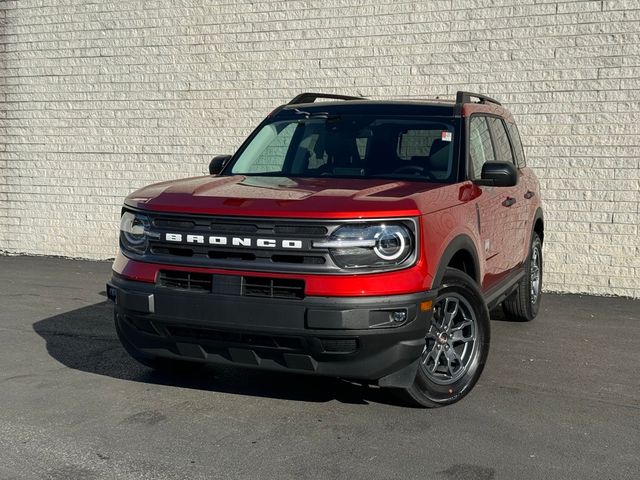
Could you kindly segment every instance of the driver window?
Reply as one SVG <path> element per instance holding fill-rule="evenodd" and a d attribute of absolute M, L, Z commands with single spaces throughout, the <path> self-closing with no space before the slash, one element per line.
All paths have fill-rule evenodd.
<path fill-rule="evenodd" d="M 471 116 L 469 131 L 469 147 L 470 167 L 469 178 L 475 180 L 481 177 L 482 166 L 489 161 L 495 161 L 495 157 L 488 125 L 486 117 L 476 116 Z"/>

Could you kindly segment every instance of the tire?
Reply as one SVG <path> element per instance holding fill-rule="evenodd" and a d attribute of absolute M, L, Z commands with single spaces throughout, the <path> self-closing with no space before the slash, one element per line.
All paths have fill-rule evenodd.
<path fill-rule="evenodd" d="M 458 270 L 448 268 L 445 272 L 442 285 L 434 302 L 433 318 L 425 340 L 425 346 L 413 384 L 409 388 L 396 390 L 404 403 L 414 406 L 431 408 L 444 406 L 457 402 L 470 392 L 478 380 L 483 370 L 488 354 L 490 339 L 489 314 L 486 304 L 478 287 L 474 280 L 466 274 Z"/>
<path fill-rule="evenodd" d="M 505 315 L 507 319 L 512 321 L 527 322 L 532 320 L 537 316 L 540 306 L 542 294 L 542 282 L 543 278 L 542 261 L 542 243 L 538 234 L 534 232 L 531 242 L 530 250 L 525 265 L 525 274 L 518 286 L 515 292 L 505 299 L 502 304 Z"/>
<path fill-rule="evenodd" d="M 203 363 L 146 355 L 140 352 L 123 334 L 119 325 L 118 314 L 114 312 L 114 319 L 117 336 L 126 352 L 135 360 L 139 363 L 158 372 L 169 375 L 188 375 L 198 372 L 204 368 Z"/>

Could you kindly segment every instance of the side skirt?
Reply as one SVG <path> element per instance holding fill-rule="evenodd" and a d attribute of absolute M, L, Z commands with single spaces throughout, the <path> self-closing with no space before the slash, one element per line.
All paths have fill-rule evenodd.
<path fill-rule="evenodd" d="M 483 293 L 489 310 L 491 310 L 497 306 L 507 297 L 516 290 L 521 279 L 524 277 L 525 271 L 524 265 L 522 265 L 510 273 L 500 284 L 496 285 L 486 292 Z"/>

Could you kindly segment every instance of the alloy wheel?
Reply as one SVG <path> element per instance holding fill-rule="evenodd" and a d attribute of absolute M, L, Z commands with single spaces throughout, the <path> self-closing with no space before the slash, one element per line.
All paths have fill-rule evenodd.
<path fill-rule="evenodd" d="M 536 245 L 533 250 L 530 262 L 530 269 L 531 303 L 534 304 L 537 302 L 540 291 L 541 263 L 541 257 L 539 253 L 539 249 Z"/>
<path fill-rule="evenodd" d="M 445 385 L 453 383 L 460 379 L 467 371 L 477 352 L 477 321 L 475 312 L 471 305 L 463 296 L 453 291 L 436 300 L 432 321 L 426 336 L 426 341 L 420 364 L 423 371 L 429 379 L 438 384 Z"/>

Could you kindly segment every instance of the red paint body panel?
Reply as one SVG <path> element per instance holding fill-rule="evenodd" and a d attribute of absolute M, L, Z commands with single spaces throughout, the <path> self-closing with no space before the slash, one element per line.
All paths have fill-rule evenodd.
<path fill-rule="evenodd" d="M 243 184 L 244 177 L 201 177 L 151 186 L 134 193 L 127 199 L 126 204 L 132 207 L 157 211 L 183 212 L 216 215 L 293 218 L 360 218 L 421 217 L 421 210 L 432 211 L 446 210 L 449 206 L 459 203 L 460 186 L 428 184 L 417 182 L 390 182 L 386 180 L 295 180 L 297 186 L 292 193 L 290 179 L 262 178 L 250 185 Z M 391 295 L 418 292 L 431 288 L 438 256 L 434 250 L 425 251 L 422 243 L 416 264 L 409 268 L 386 273 L 341 275 L 285 274 L 189 267 L 189 271 L 299 279 L 304 279 L 306 296 L 370 296 Z M 134 261 L 119 253 L 114 263 L 114 271 L 125 278 L 153 283 L 159 270 L 185 270 L 181 267 Z M 229 184 L 245 194 L 240 197 L 224 197 L 230 194 Z M 282 205 L 277 198 L 283 194 L 295 198 Z M 422 221 L 419 221 L 420 237 L 424 237 L 426 232 Z M 198 190 L 202 195 L 196 198 L 189 190 Z M 251 207 L 254 200 L 259 207 Z"/>
<path fill-rule="evenodd" d="M 470 238 L 478 258 L 478 278 L 483 290 L 487 290 L 524 262 L 528 253 L 531 224 L 540 205 L 539 185 L 533 171 L 522 167 L 518 184 L 514 187 L 480 187 L 469 181 L 448 185 L 425 182 L 368 178 L 298 178 L 261 176 L 204 176 L 160 183 L 145 187 L 128 196 L 124 205 L 141 210 L 221 216 L 314 219 L 362 219 L 410 217 L 419 219 L 420 236 L 418 259 L 412 267 L 385 273 L 348 275 L 273 273 L 164 265 L 131 260 L 120 252 L 112 266 L 115 273 L 129 279 L 151 283 L 155 282 L 159 270 L 187 270 L 196 272 L 304 279 L 306 296 L 372 296 L 414 293 L 438 287 L 433 284 L 445 250 L 455 238 L 463 235 Z M 462 116 L 467 117 L 473 113 L 484 113 L 496 115 L 513 122 L 509 112 L 500 105 L 490 104 L 463 104 Z M 518 200 L 514 207 L 504 207 L 504 199 L 512 196 Z M 527 191 L 535 192 L 531 200 L 525 200 Z"/>
<path fill-rule="evenodd" d="M 301 279 L 305 281 L 305 295 L 310 296 L 375 296 L 392 295 L 417 292 L 429 289 L 431 279 L 426 270 L 424 261 L 420 261 L 413 267 L 393 272 L 365 275 L 342 275 L 286 274 L 204 268 L 184 267 L 135 261 L 128 258 L 119 252 L 115 260 L 113 267 L 114 272 L 127 279 L 150 283 L 154 283 L 159 270 L 187 270 L 195 272 L 216 274 L 245 275 L 276 278 Z"/>
<path fill-rule="evenodd" d="M 125 204 L 131 207 L 156 211 L 226 216 L 248 216 L 282 218 L 363 218 L 416 216 L 446 207 L 440 200 L 440 193 L 424 196 L 429 192 L 443 189 L 444 185 L 419 182 L 393 181 L 382 179 L 340 179 L 228 176 L 220 177 L 205 176 L 155 184 L 141 189 L 126 197 Z"/>

